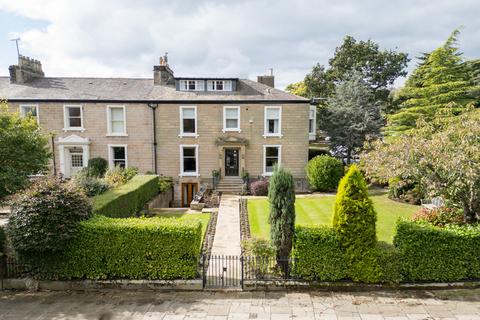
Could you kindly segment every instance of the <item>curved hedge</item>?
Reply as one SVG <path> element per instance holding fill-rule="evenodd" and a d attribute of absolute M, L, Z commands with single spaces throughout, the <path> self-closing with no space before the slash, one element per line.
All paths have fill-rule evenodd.
<path fill-rule="evenodd" d="M 293 254 L 296 261 L 293 272 L 297 277 L 308 280 L 329 281 L 333 281 L 347 278 L 347 270 L 345 260 L 337 233 L 330 227 L 323 226 L 315 227 L 311 227 L 297 226 Z"/>
<path fill-rule="evenodd" d="M 155 218 L 136 218 L 118 219 L 101 216 L 95 216 L 91 220 L 80 222 L 76 238 L 72 240 L 62 253 L 36 256 L 30 255 L 24 258 L 37 270 L 41 270 L 35 276 L 45 279 L 188 279 L 197 277 L 197 269 L 201 251 L 202 235 L 202 229 L 200 221 L 191 221 L 185 222 L 175 219 Z"/>
<path fill-rule="evenodd" d="M 400 252 L 401 270 L 405 280 L 410 281 L 453 281 L 465 279 L 480 279 L 480 225 L 450 226 L 444 228 L 436 227 L 426 223 L 422 223 L 407 221 L 400 221 L 397 225 L 396 234 L 394 238 L 394 244 Z"/>
<path fill-rule="evenodd" d="M 136 175 L 125 184 L 110 190 L 104 193 L 94 197 L 94 213 L 111 217 L 128 217 L 134 215 L 141 210 L 149 200 L 159 193 L 158 185 L 159 183 L 159 179 L 157 175 Z"/>

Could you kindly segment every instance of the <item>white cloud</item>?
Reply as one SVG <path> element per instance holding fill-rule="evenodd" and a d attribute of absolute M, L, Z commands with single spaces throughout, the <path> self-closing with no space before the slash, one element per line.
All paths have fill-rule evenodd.
<path fill-rule="evenodd" d="M 283 87 L 288 83 L 301 80 L 316 61 L 325 64 L 333 54 L 335 46 L 340 44 L 344 35 L 349 34 L 362 39 L 372 38 L 385 48 L 397 48 L 408 53 L 413 57 L 420 52 L 430 50 L 442 43 L 454 27 L 464 25 L 462 46 L 466 42 L 466 56 L 477 56 L 480 48 L 479 39 L 480 22 L 476 15 L 476 4 L 474 0 L 442 1 L 367 1 L 359 2 L 354 0 L 337 2 L 308 0 L 292 1 L 282 0 L 212 1 L 165 1 L 143 0 L 139 1 L 51 0 L 0 0 L 0 9 L 25 17 L 47 21 L 47 27 L 41 29 L 33 28 L 21 34 L 21 44 L 23 52 L 41 60 L 48 76 L 111 76 L 148 77 L 159 56 L 168 51 L 172 67 L 178 75 L 235 76 L 252 78 L 273 66 L 278 86 Z"/>

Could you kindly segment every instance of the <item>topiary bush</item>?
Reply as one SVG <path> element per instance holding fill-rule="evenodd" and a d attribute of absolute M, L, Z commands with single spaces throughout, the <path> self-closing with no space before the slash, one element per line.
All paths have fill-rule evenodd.
<path fill-rule="evenodd" d="M 262 180 L 258 180 L 251 183 L 250 187 L 250 191 L 252 195 L 257 196 L 266 196 L 268 195 L 269 183 L 268 179 L 260 179 Z"/>
<path fill-rule="evenodd" d="M 306 280 L 329 281 L 335 281 L 347 278 L 347 267 L 338 235 L 332 228 L 324 226 L 314 227 L 297 226 L 296 231 L 293 255 L 296 261 L 293 273 L 298 277 Z"/>
<path fill-rule="evenodd" d="M 480 279 L 480 225 L 465 225 L 461 226 L 451 225 L 442 228 L 423 222 L 401 221 L 396 225 L 396 233 L 393 242 L 400 254 L 401 260 L 401 271 L 405 279 L 409 281 L 455 281 L 465 279 Z"/>
<path fill-rule="evenodd" d="M 295 188 L 292 174 L 282 167 L 276 167 L 273 174 L 270 179 L 268 194 L 269 206 L 270 210 L 269 217 L 271 243 L 275 247 L 277 259 L 284 259 L 290 257 L 295 231 Z"/>
<path fill-rule="evenodd" d="M 117 219 L 100 216 L 94 216 L 91 220 L 81 222 L 78 227 L 77 236 L 69 242 L 67 247 L 63 251 L 51 254 L 42 254 L 30 255 L 25 258 L 29 265 L 33 266 L 34 276 L 43 279 L 124 279 L 190 279 L 198 276 L 198 265 L 201 251 L 202 237 L 202 225 L 200 221 L 191 220 L 186 221 L 156 217 L 150 218 L 137 218 Z"/>
<path fill-rule="evenodd" d="M 159 177 L 156 175 L 137 175 L 125 184 L 94 197 L 94 213 L 97 214 L 113 217 L 129 217 L 137 213 L 142 210 L 147 202 L 159 193 Z"/>
<path fill-rule="evenodd" d="M 108 168 L 108 161 L 105 159 L 101 157 L 95 157 L 97 158 L 92 158 L 88 160 L 88 167 L 89 174 L 90 176 L 100 178 L 104 176 Z"/>
<path fill-rule="evenodd" d="M 10 241 L 15 250 L 19 252 L 40 252 L 57 251 L 62 250 L 67 242 L 75 236 L 76 229 L 78 222 L 88 219 L 91 215 L 92 211 L 92 206 L 90 201 L 82 191 L 72 185 L 61 182 L 55 179 L 40 179 L 28 189 L 17 196 L 11 203 L 12 208 L 7 231 Z"/>
<path fill-rule="evenodd" d="M 322 191 L 326 192 L 331 191 L 335 191 L 337 188 L 340 180 L 344 174 L 344 170 L 342 161 L 328 155 L 321 155 L 315 157 L 308 162 L 306 169 L 307 178 L 312 189 L 316 191 Z"/>
<path fill-rule="evenodd" d="M 376 235 L 376 213 L 371 200 L 368 196 L 366 183 L 361 173 L 356 165 L 352 165 L 340 182 L 334 208 L 333 223 L 333 227 L 338 233 L 339 237 L 345 256 L 350 278 L 355 281 L 368 282 L 375 282 L 379 281 L 381 273 L 377 261 L 377 257 L 376 246 L 377 242 Z"/>

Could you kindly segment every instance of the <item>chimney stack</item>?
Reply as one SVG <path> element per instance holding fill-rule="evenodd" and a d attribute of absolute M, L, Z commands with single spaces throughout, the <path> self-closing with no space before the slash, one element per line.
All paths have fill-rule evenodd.
<path fill-rule="evenodd" d="M 42 66 L 40 61 L 33 59 L 25 56 L 19 55 L 18 60 L 18 65 L 12 65 L 9 67 L 10 79 L 10 83 L 17 83 L 21 84 L 23 83 L 27 83 L 35 79 L 44 77 L 44 73 L 42 70 Z"/>
<path fill-rule="evenodd" d="M 274 81 L 273 68 L 270 68 L 269 70 L 269 74 L 261 76 L 257 76 L 257 82 L 271 87 L 274 88 Z"/>
<path fill-rule="evenodd" d="M 164 56 L 159 58 L 159 65 L 154 66 L 154 84 L 157 85 L 163 85 L 174 84 L 173 79 L 174 79 L 174 75 L 173 70 L 169 67 L 168 62 L 168 53 L 166 52 Z"/>

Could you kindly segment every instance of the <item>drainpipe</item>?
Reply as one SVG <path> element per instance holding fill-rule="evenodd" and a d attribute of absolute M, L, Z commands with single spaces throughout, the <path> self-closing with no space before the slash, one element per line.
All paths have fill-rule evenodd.
<path fill-rule="evenodd" d="M 56 169 L 56 158 L 55 149 L 55 145 L 54 138 L 55 136 L 52 132 L 51 137 L 52 150 L 53 170 L 53 175 L 55 178 L 57 174 Z"/>
<path fill-rule="evenodd" d="M 154 166 L 154 170 L 155 174 L 158 174 L 157 169 L 157 145 L 156 126 L 156 109 L 158 106 L 158 104 L 156 103 L 148 103 L 148 107 L 150 107 L 152 111 L 153 127 L 153 146 Z"/>

